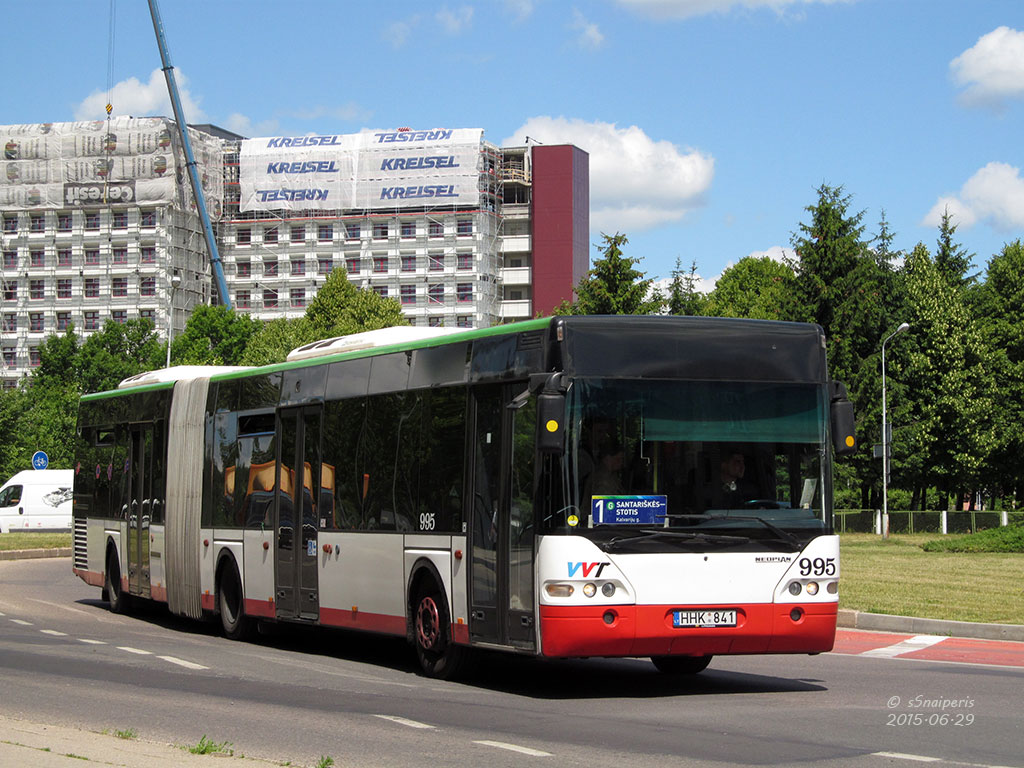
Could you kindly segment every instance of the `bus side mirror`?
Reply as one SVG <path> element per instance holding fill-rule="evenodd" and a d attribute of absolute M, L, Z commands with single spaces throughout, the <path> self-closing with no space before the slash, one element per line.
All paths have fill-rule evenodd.
<path fill-rule="evenodd" d="M 856 452 L 857 444 L 855 434 L 855 421 L 853 404 L 848 398 L 846 387 L 842 382 L 831 382 L 831 400 L 830 407 L 831 429 L 834 452 L 836 456 L 848 456 Z"/>
<path fill-rule="evenodd" d="M 568 383 L 562 373 L 531 375 L 530 390 L 537 393 L 537 433 L 536 446 L 538 451 L 549 454 L 560 453 L 564 450 L 565 434 L 565 414 L 566 402 L 565 391 Z"/>

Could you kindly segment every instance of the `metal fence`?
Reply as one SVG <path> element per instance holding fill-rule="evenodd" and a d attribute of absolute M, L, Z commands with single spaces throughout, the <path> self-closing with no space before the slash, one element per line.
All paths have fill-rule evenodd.
<path fill-rule="evenodd" d="M 964 534 L 1015 523 L 1024 522 L 1024 511 L 981 511 L 889 510 L 889 532 L 898 534 L 915 533 L 935 533 Z M 840 533 L 872 533 L 881 534 L 881 511 L 877 510 L 835 509 L 836 530 Z"/>

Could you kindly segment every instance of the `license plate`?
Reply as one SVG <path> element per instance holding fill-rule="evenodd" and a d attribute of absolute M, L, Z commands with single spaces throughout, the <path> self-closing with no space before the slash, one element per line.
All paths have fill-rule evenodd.
<path fill-rule="evenodd" d="M 736 627 L 736 610 L 684 610 L 673 612 L 673 627 Z"/>

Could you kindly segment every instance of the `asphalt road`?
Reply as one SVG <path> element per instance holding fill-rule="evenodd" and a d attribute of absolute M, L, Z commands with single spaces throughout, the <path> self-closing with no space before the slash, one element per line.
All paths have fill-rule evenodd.
<path fill-rule="evenodd" d="M 134 728 L 143 739 L 193 745 L 203 737 L 232 744 L 235 752 L 308 766 L 327 754 L 340 766 L 506 766 L 539 765 L 634 766 L 744 765 L 909 766 L 926 760 L 936 765 L 1024 766 L 1024 668 L 852 654 L 716 658 L 705 674 L 682 680 L 661 676 L 647 660 L 581 660 L 549 662 L 503 655 L 479 656 L 473 676 L 458 683 L 420 678 L 411 653 L 401 641 L 351 633 L 287 628 L 243 644 L 219 638 L 214 626 L 178 619 L 158 609 L 126 617 L 109 614 L 95 590 L 72 576 L 68 559 L 0 562 L 0 715 L 97 731 Z"/>

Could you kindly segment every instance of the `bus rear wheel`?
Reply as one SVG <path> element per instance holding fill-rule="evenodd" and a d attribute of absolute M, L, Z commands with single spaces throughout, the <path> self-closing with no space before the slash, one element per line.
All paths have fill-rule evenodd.
<path fill-rule="evenodd" d="M 414 621 L 413 634 L 418 659 L 422 670 L 429 677 L 448 679 L 456 675 L 462 665 L 465 655 L 465 649 L 451 642 L 451 627 L 447 606 L 443 596 L 437 588 L 432 584 L 420 589 L 414 604 Z"/>
<path fill-rule="evenodd" d="M 700 673 L 707 668 L 713 655 L 697 656 L 652 656 L 651 661 L 660 672 L 673 675 L 691 675 Z"/>
<path fill-rule="evenodd" d="M 230 640 L 245 640 L 252 634 L 253 624 L 249 617 L 244 614 L 244 601 L 241 584 L 236 565 L 229 560 L 221 568 L 219 591 L 219 613 L 224 635 Z"/>
<path fill-rule="evenodd" d="M 122 586 L 119 561 L 116 550 L 112 545 L 108 551 L 104 590 L 111 613 L 124 614 L 129 611 L 130 603 L 130 595 L 124 592 Z"/>

